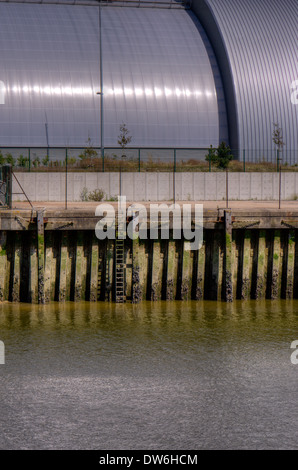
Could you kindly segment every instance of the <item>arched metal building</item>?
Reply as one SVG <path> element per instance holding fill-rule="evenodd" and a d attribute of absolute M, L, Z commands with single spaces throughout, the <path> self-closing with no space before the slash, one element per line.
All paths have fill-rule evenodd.
<path fill-rule="evenodd" d="M 89 136 L 94 145 L 116 146 L 120 123 L 125 122 L 133 137 L 131 144 L 136 147 L 168 147 L 207 148 L 224 140 L 241 155 L 242 150 L 270 151 L 272 147 L 272 124 L 277 121 L 282 127 L 287 148 L 297 154 L 298 145 L 297 124 L 298 106 L 291 97 L 295 91 L 295 82 L 298 78 L 297 61 L 297 0 L 193 0 L 191 5 L 175 0 L 147 1 L 103 1 L 100 9 L 96 0 L 0 0 L 0 146 L 84 146 Z"/>

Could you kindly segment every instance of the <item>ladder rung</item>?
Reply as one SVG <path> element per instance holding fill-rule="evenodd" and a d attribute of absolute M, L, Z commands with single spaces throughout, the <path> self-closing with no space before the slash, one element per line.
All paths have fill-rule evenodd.
<path fill-rule="evenodd" d="M 125 287 L 124 274 L 124 265 L 125 267 L 124 258 L 125 256 L 124 239 L 119 237 L 125 236 L 125 232 L 121 228 L 119 231 L 119 227 L 116 227 L 115 255 L 116 280 L 115 285 L 115 299 L 117 303 L 124 303 L 125 299 L 124 291 Z"/>

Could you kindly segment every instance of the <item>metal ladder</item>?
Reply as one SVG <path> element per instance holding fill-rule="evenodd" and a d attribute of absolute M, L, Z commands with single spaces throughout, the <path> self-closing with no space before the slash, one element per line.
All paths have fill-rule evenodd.
<path fill-rule="evenodd" d="M 121 233 L 121 229 L 117 225 L 116 227 L 115 253 L 115 299 L 116 303 L 123 303 L 126 301 L 125 294 L 125 287 L 124 266 L 124 239 L 118 237 Z"/>

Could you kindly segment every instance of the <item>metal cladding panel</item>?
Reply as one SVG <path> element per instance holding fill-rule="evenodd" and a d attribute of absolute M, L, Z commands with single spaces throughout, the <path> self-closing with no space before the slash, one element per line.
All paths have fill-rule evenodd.
<path fill-rule="evenodd" d="M 270 152 L 275 148 L 272 139 L 273 123 L 279 123 L 283 130 L 283 139 L 286 145 L 285 150 L 297 153 L 298 147 L 298 107 L 291 98 L 293 92 L 292 85 L 298 78 L 298 35 L 297 30 L 298 4 L 297 0 L 204 0 L 204 4 L 208 6 L 218 27 L 218 35 L 224 43 L 230 68 L 236 101 L 239 148 L 249 150 L 247 156 L 252 158 L 257 151 L 263 151 L 266 158 L 266 151 Z M 199 18 L 201 0 L 194 0 Z M 204 26 L 208 35 L 208 24 L 204 22 Z M 228 95 L 225 100 L 230 100 Z"/>
<path fill-rule="evenodd" d="M 154 8 L 114 8 L 106 5 L 102 9 L 102 41 L 104 146 L 116 146 L 121 122 L 126 124 L 133 138 L 131 146 L 190 147 L 205 147 L 218 144 L 220 138 L 227 137 L 227 130 L 223 90 L 214 55 L 203 29 L 193 13 L 185 10 L 170 10 Z M 11 3 L 0 2 L 0 42 L 2 102 L 0 106 L 0 146 L 48 146 L 84 146 L 89 136 L 94 146 L 100 144 L 100 96 L 96 95 L 100 85 L 99 8 L 94 6 Z"/>

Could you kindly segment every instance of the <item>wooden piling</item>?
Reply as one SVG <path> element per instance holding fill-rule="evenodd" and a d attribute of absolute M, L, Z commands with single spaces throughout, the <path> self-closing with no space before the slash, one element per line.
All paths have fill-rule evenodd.
<path fill-rule="evenodd" d="M 189 242 L 183 239 L 182 256 L 182 270 L 181 293 L 181 300 L 191 300 L 192 278 L 192 269 L 193 253 L 189 249 Z"/>
<path fill-rule="evenodd" d="M 37 233 L 32 233 L 31 241 L 30 246 L 30 287 L 29 285 L 31 302 L 34 303 L 38 303 L 38 261 L 37 238 Z"/>
<path fill-rule="evenodd" d="M 128 244 L 124 243 L 124 272 L 125 290 L 125 294 L 126 300 L 132 300 L 132 247 Z"/>
<path fill-rule="evenodd" d="M 195 293 L 195 299 L 198 300 L 202 300 L 203 298 L 204 292 L 205 270 L 205 259 L 206 247 L 205 240 L 204 240 L 202 245 L 198 251 L 197 252 L 197 270 L 196 277 L 197 279 Z"/>
<path fill-rule="evenodd" d="M 138 303 L 142 300 L 143 296 L 143 282 L 142 282 L 144 274 L 144 266 L 142 266 L 142 258 L 141 253 L 143 250 L 141 249 L 139 237 L 132 240 L 132 296 L 131 294 L 132 299 L 132 303 Z"/>
<path fill-rule="evenodd" d="M 223 233 L 217 230 L 214 235 L 213 245 L 212 264 L 212 279 L 214 283 L 212 290 L 214 294 L 214 300 L 222 300 L 223 282 L 223 276 L 224 254 L 224 248 L 222 240 Z"/>
<path fill-rule="evenodd" d="M 246 230 L 244 235 L 243 246 L 242 270 L 241 294 L 241 299 L 246 300 L 251 298 L 251 286 L 252 264 L 252 256 L 251 237 L 252 235 L 250 230 Z"/>
<path fill-rule="evenodd" d="M 151 289 L 151 300 L 161 300 L 162 288 L 162 277 L 163 261 L 164 255 L 161 251 L 161 240 L 152 240 L 152 271 L 151 276 L 152 280 Z"/>
<path fill-rule="evenodd" d="M 59 301 L 65 301 L 70 300 L 70 288 L 71 266 L 71 261 L 69 253 L 68 244 L 68 233 L 63 231 L 61 239 L 60 256 L 61 257 L 60 262 L 60 282 L 59 297 Z"/>
<path fill-rule="evenodd" d="M 92 234 L 91 246 L 91 250 L 90 257 L 91 255 L 90 278 L 90 301 L 95 301 L 99 300 L 98 290 L 99 286 L 99 249 L 98 240 L 95 235 L 96 234 Z M 102 265 L 101 268 L 102 270 Z"/>
<path fill-rule="evenodd" d="M 0 301 L 3 301 L 8 299 L 8 292 L 7 271 L 8 273 L 7 252 L 6 246 L 7 240 L 7 232 L 1 230 L 0 235 Z"/>
<path fill-rule="evenodd" d="M 51 232 L 46 233 L 45 246 L 45 302 L 48 302 L 54 300 L 55 296 L 56 267 L 57 263 L 54 255 L 55 249 L 54 245 L 55 241 L 54 234 Z"/>
<path fill-rule="evenodd" d="M 293 299 L 294 283 L 295 258 L 295 230 L 290 230 L 287 234 L 287 250 L 286 271 L 285 278 L 286 282 L 285 291 L 285 299 Z"/>
<path fill-rule="evenodd" d="M 241 248 L 241 237 L 236 233 L 238 232 L 233 231 L 232 234 L 232 273 L 233 293 L 233 297 L 234 299 L 239 298 L 239 292 L 238 285 L 240 274 L 239 270 L 240 270 L 242 266 L 240 263 L 240 259 L 242 251 Z"/>
<path fill-rule="evenodd" d="M 264 230 L 260 230 L 258 238 L 258 246 L 257 269 L 256 284 L 255 299 L 264 299 L 266 294 L 267 276 L 268 249 L 266 242 L 266 233 Z"/>
<path fill-rule="evenodd" d="M 45 278 L 45 270 L 44 272 L 45 264 L 45 247 L 44 226 L 44 222 L 43 211 L 37 211 L 37 245 L 38 245 L 37 249 L 38 257 L 38 303 L 43 304 L 45 303 L 45 284 L 44 286 Z"/>
<path fill-rule="evenodd" d="M 14 302 L 19 302 L 20 300 L 20 283 L 21 271 L 20 273 L 21 267 L 21 238 L 20 231 L 19 233 L 18 231 L 14 233 L 13 256 L 13 261 L 12 266 L 13 270 L 12 277 L 11 300 Z"/>
<path fill-rule="evenodd" d="M 280 298 L 281 290 L 281 286 L 282 264 L 281 241 L 280 233 L 279 229 L 274 231 L 273 245 L 273 249 L 272 272 L 272 280 L 270 288 L 270 298 L 275 299 Z"/>
<path fill-rule="evenodd" d="M 175 300 L 177 293 L 177 282 L 178 260 L 178 255 L 176 246 L 176 242 L 174 240 L 170 239 L 168 243 L 167 262 L 167 270 L 166 293 L 166 300 Z"/>
<path fill-rule="evenodd" d="M 75 258 L 76 256 L 75 263 L 75 280 L 74 301 L 85 300 L 86 294 L 86 288 L 87 266 L 87 262 L 86 251 L 84 245 L 84 238 L 83 234 L 80 230 L 77 234 L 76 247 Z"/>
<path fill-rule="evenodd" d="M 232 269 L 233 265 L 232 260 L 232 229 L 231 210 L 224 210 L 224 225 L 225 229 L 224 250 L 224 266 L 223 289 L 223 299 L 227 302 L 233 302 L 233 290 Z"/>

